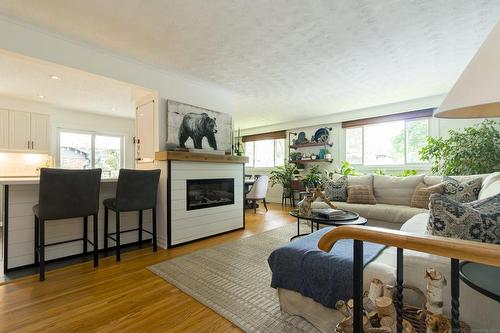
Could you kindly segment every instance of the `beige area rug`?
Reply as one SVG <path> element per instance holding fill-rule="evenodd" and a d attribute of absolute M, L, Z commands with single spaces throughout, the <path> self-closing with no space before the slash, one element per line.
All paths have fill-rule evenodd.
<path fill-rule="evenodd" d="M 270 287 L 271 277 L 271 272 L 267 262 L 268 255 L 276 248 L 289 242 L 291 236 L 295 235 L 297 231 L 296 223 L 226 244 L 201 250 L 151 266 L 149 269 L 166 280 L 247 332 L 318 332 L 314 327 L 301 317 L 289 315 L 281 312 L 276 290 Z M 304 226 L 306 233 L 309 228 Z"/>

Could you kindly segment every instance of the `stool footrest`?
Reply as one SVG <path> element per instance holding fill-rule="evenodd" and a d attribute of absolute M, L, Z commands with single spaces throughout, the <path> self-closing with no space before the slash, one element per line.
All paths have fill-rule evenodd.
<path fill-rule="evenodd" d="M 44 245 L 44 247 L 52 246 L 57 245 L 73 242 L 80 241 L 84 240 L 84 238 L 79 238 L 77 239 L 68 240 L 64 241 L 58 242 L 47 244 Z"/>

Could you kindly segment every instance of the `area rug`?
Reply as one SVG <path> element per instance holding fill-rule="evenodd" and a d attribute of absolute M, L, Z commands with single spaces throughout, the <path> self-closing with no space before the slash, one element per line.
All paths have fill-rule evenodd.
<path fill-rule="evenodd" d="M 153 272 L 216 312 L 247 332 L 318 332 L 313 326 L 301 317 L 289 315 L 281 312 L 276 290 L 270 287 L 271 273 L 266 259 L 274 249 L 289 242 L 290 238 L 297 233 L 297 224 L 292 224 L 226 244 L 201 250 L 148 267 Z"/>

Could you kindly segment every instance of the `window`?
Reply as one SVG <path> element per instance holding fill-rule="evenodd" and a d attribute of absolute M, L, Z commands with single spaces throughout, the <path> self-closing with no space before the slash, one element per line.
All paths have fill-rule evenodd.
<path fill-rule="evenodd" d="M 269 167 L 280 166 L 284 165 L 285 155 L 285 139 L 272 139 L 270 140 L 249 141 L 245 142 L 245 154 L 249 159 L 249 163 L 246 164 L 247 167 Z"/>
<path fill-rule="evenodd" d="M 122 151 L 122 137 L 102 135 L 91 132 L 69 131 L 59 130 L 59 165 L 61 168 L 74 169 L 79 169 L 102 168 L 102 177 L 107 178 L 114 178 L 118 177 L 118 173 L 123 164 Z"/>
<path fill-rule="evenodd" d="M 363 125 L 358 127 L 350 127 L 346 128 L 346 160 L 352 164 L 373 165 L 398 165 L 424 163 L 419 159 L 418 152 L 421 147 L 425 145 L 429 130 L 429 122 L 428 118 L 419 118 Z"/>

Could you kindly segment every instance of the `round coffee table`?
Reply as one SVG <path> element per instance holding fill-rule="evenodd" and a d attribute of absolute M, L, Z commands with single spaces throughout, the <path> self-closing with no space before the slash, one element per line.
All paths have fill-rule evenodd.
<path fill-rule="evenodd" d="M 367 223 L 367 219 L 354 212 L 344 210 L 345 214 L 339 216 L 329 217 L 325 217 L 313 212 L 309 215 L 305 215 L 298 213 L 300 212 L 296 209 L 289 212 L 289 216 L 290 215 L 297 218 L 297 235 L 293 236 L 290 240 L 292 240 L 298 237 L 309 235 L 309 234 L 314 232 L 314 225 L 316 222 L 316 230 L 319 230 L 319 225 L 321 224 L 333 226 L 360 225 L 364 225 Z M 300 220 L 302 219 L 311 221 L 311 232 L 300 234 Z"/>

